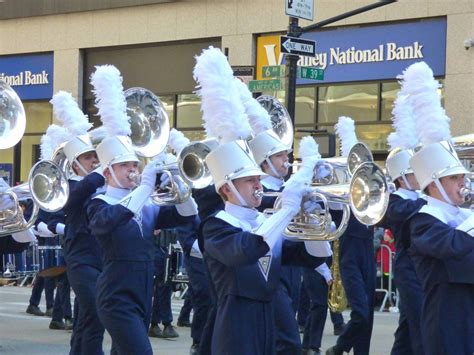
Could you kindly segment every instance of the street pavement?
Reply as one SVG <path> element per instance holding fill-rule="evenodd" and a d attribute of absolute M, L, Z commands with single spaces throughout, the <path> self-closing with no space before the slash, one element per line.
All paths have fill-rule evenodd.
<path fill-rule="evenodd" d="M 68 354 L 69 348 L 70 331 L 48 329 L 50 318 L 29 315 L 25 312 L 31 292 L 31 287 L 3 286 L 0 290 L 0 355 L 45 355 Z M 373 335 L 371 345 L 371 355 L 382 355 L 389 354 L 393 341 L 393 336 L 398 320 L 398 314 L 386 312 L 381 313 L 376 311 Z M 189 354 L 189 349 L 192 343 L 189 328 L 176 328 L 181 337 L 171 340 L 150 338 L 154 353 L 161 355 L 172 355 Z M 324 333 L 322 350 L 336 343 L 336 337 L 332 334 L 333 330 L 332 325 L 328 316 Z M 173 300 L 172 306 L 175 323 L 183 301 L 179 300 Z M 111 340 L 107 333 L 104 340 L 104 351 L 107 355 L 110 351 Z M 350 312 L 344 312 L 344 317 L 347 321 Z M 44 299 L 42 299 L 41 310 L 45 309 Z"/>

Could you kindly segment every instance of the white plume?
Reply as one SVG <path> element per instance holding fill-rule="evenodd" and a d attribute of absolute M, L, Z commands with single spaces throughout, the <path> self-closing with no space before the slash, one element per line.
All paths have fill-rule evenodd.
<path fill-rule="evenodd" d="M 70 140 L 75 137 L 65 128 L 55 124 L 51 124 L 48 128 L 45 134 L 41 137 L 40 152 L 40 160 L 50 160 L 52 157 L 54 152 L 61 144 Z"/>
<path fill-rule="evenodd" d="M 96 66 L 96 70 L 91 77 L 91 83 L 94 87 L 93 92 L 95 96 L 95 101 L 99 116 L 109 136 L 121 135 L 122 136 L 129 136 L 131 133 L 129 118 L 126 112 L 126 102 L 122 85 L 123 79 L 119 71 L 115 66 L 109 65 L 103 65 L 101 66 Z"/>
<path fill-rule="evenodd" d="M 395 131 L 388 136 L 387 141 L 391 150 L 396 148 L 407 149 L 414 149 L 418 143 L 418 139 L 416 133 L 415 120 L 414 120 L 412 108 L 409 101 L 408 96 L 403 94 L 404 90 L 403 85 L 402 88 L 399 92 L 396 100 L 395 100 L 392 112 L 393 116 L 393 126 Z"/>
<path fill-rule="evenodd" d="M 299 148 L 299 152 L 300 156 L 304 162 L 306 157 L 316 156 L 319 160 L 321 156 L 319 152 L 319 146 L 318 144 L 313 137 L 309 136 L 304 136 L 300 141 Z"/>
<path fill-rule="evenodd" d="M 239 94 L 234 82 L 233 72 L 224 54 L 218 49 L 211 46 L 207 49 L 203 50 L 201 55 L 196 56 L 196 64 L 193 72 L 194 78 L 200 86 L 196 93 L 201 97 L 202 102 L 201 109 L 203 113 L 204 127 L 209 138 L 220 138 L 223 143 L 233 141 L 240 138 L 245 139 L 251 136 L 252 131 L 244 108 L 240 101 Z"/>
<path fill-rule="evenodd" d="M 175 151 L 176 155 L 179 155 L 183 148 L 190 143 L 190 141 L 187 137 L 186 138 L 182 132 L 173 128 L 173 129 L 170 130 L 170 135 L 168 145 Z"/>
<path fill-rule="evenodd" d="M 340 140 L 341 150 L 341 156 L 346 157 L 348 156 L 350 151 L 354 145 L 358 142 L 357 137 L 355 131 L 355 125 L 353 119 L 349 118 L 350 117 L 340 116 L 338 122 L 335 126 L 335 130 Z"/>
<path fill-rule="evenodd" d="M 438 90 L 441 86 L 438 81 L 434 78 L 433 73 L 429 66 L 424 62 L 419 62 L 409 66 L 404 72 L 402 78 L 403 92 L 409 95 L 409 101 L 412 107 L 415 119 L 416 131 L 420 142 L 424 145 L 451 139 L 450 124 L 450 120 L 441 105 L 440 97 Z"/>
<path fill-rule="evenodd" d="M 246 113 L 248 117 L 249 123 L 253 131 L 255 136 L 262 132 L 272 128 L 271 118 L 269 114 L 257 100 L 253 97 L 246 84 L 239 79 L 235 78 L 235 83 L 239 92 L 241 102 L 245 109 L 245 113 Z"/>
<path fill-rule="evenodd" d="M 53 105 L 53 111 L 56 117 L 73 136 L 82 135 L 86 134 L 88 130 L 93 126 L 89 123 L 88 118 L 79 107 L 76 100 L 72 96 L 71 94 L 65 91 L 58 91 L 49 102 Z"/>

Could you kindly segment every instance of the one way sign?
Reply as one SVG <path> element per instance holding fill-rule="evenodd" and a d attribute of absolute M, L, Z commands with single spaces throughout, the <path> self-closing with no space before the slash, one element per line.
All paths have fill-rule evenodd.
<path fill-rule="evenodd" d="M 280 36 L 280 49 L 281 53 L 300 55 L 309 56 L 315 56 L 316 52 L 316 41 L 284 36 Z"/>

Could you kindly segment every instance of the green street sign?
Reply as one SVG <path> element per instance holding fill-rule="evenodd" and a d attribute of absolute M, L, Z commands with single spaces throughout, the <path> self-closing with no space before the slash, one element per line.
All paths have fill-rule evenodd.
<path fill-rule="evenodd" d="M 249 82 L 249 89 L 251 92 L 272 91 L 282 90 L 283 88 L 283 84 L 281 79 L 272 79 L 268 80 L 253 80 Z"/>
<path fill-rule="evenodd" d="M 298 67 L 297 70 L 297 77 L 302 79 L 319 80 L 324 80 L 324 70 L 319 68 L 311 67 Z"/>
<path fill-rule="evenodd" d="M 265 78 L 277 78 L 284 77 L 285 75 L 285 66 L 283 65 L 277 65 L 273 66 L 263 66 L 262 69 L 262 77 Z"/>

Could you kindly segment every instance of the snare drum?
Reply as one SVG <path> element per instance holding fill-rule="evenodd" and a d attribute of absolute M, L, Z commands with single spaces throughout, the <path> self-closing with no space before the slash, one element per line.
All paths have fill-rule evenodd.
<path fill-rule="evenodd" d="M 54 277 L 62 275 L 66 271 L 66 267 L 62 253 L 62 247 L 58 245 L 44 245 L 42 246 L 38 246 L 39 253 L 41 266 L 38 275 L 42 277 Z"/>

